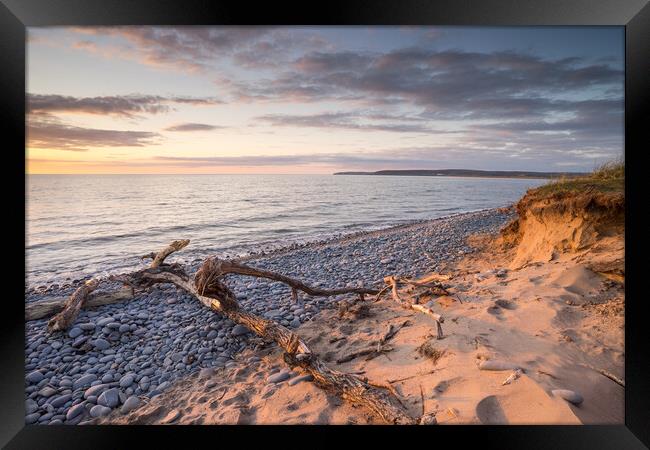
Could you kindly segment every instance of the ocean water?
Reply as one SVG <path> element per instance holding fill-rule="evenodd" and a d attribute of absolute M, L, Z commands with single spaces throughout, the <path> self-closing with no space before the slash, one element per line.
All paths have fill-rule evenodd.
<path fill-rule="evenodd" d="M 381 228 L 413 221 L 508 205 L 519 199 L 527 189 L 546 182 L 537 179 L 456 178 L 446 177 L 295 175 L 28 175 L 27 180 L 26 219 L 26 283 L 29 287 L 75 279 L 87 275 L 117 273 L 143 264 L 138 257 L 160 248 L 172 240 L 189 238 L 191 250 L 177 255 L 175 260 L 188 261 L 211 254 L 233 256 L 271 247 L 322 239 L 339 234 Z"/>

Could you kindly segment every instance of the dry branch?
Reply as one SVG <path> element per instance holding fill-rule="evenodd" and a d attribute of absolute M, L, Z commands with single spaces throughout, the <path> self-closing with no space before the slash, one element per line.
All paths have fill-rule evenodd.
<path fill-rule="evenodd" d="M 376 294 L 380 291 L 370 288 L 349 288 L 327 289 L 320 288 L 308 285 L 299 280 L 284 275 L 276 272 L 254 268 L 234 261 L 214 259 L 220 262 L 220 276 L 228 274 L 236 274 L 264 278 L 284 283 L 291 287 L 293 291 L 300 290 L 311 296 L 332 296 L 353 293 L 359 294 L 362 300 L 364 294 Z"/>
<path fill-rule="evenodd" d="M 389 327 L 386 333 L 380 338 L 379 343 L 381 345 L 382 345 L 386 342 L 394 337 L 400 329 L 411 324 L 410 320 L 405 320 L 403 323 L 398 326 L 394 326 L 393 324 L 389 324 Z"/>
<path fill-rule="evenodd" d="M 186 240 L 178 240 L 174 241 L 167 247 L 161 251 L 157 253 L 153 259 L 152 263 L 150 267 L 155 268 L 159 267 L 169 255 L 184 248 L 189 244 L 190 240 L 184 239 Z"/>

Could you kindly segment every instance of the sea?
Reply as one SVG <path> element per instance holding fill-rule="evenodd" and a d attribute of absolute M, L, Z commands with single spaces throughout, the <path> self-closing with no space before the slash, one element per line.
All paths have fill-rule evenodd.
<path fill-rule="evenodd" d="M 140 256 L 159 249 L 174 239 L 191 239 L 188 249 L 174 256 L 181 263 L 210 255 L 235 257 L 294 244 L 323 240 L 336 236 L 508 205 L 517 201 L 528 189 L 546 183 L 543 179 L 472 178 L 454 177 L 410 176 L 325 175 L 26 175 L 26 288 L 73 281 L 90 275 L 106 276 L 143 266 Z"/>

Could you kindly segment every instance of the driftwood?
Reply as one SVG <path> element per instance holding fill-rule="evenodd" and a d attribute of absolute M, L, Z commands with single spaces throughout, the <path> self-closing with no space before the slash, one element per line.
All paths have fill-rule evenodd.
<path fill-rule="evenodd" d="M 276 272 L 254 268 L 235 261 L 223 260 L 219 260 L 220 264 L 220 270 L 222 275 L 233 274 L 244 275 L 268 279 L 284 283 L 292 288 L 292 297 L 294 300 L 298 297 L 296 291 L 299 290 L 311 296 L 332 296 L 344 294 L 354 293 L 359 295 L 362 301 L 365 294 L 377 294 L 379 290 L 368 288 L 352 288 L 324 289 L 308 285 L 300 281 Z"/>
<path fill-rule="evenodd" d="M 147 287 L 160 283 L 171 283 L 193 295 L 206 307 L 249 329 L 262 338 L 273 340 L 285 351 L 284 358 L 285 362 L 292 367 L 299 367 L 313 376 L 315 385 L 334 393 L 346 400 L 366 407 L 385 422 L 393 424 L 436 424 L 435 415 L 431 414 L 418 418 L 412 417 L 398 398 L 389 390 L 381 389 L 354 375 L 343 373 L 329 368 L 316 356 L 301 338 L 290 330 L 272 320 L 262 318 L 241 309 L 234 294 L 223 281 L 226 274 L 236 274 L 263 277 L 283 282 L 294 288 L 312 295 L 326 296 L 353 292 L 359 295 L 377 293 L 377 290 L 360 288 L 327 290 L 311 287 L 299 281 L 273 272 L 254 269 L 244 265 L 212 257 L 207 259 L 193 277 L 188 276 L 179 264 L 164 264 L 164 259 L 174 251 L 166 253 L 160 260 L 157 266 L 114 277 L 130 286 Z"/>
<path fill-rule="evenodd" d="M 447 295 L 447 291 L 439 285 L 428 283 L 421 283 L 409 280 L 401 279 L 394 276 L 389 276 L 384 278 L 384 281 L 391 289 L 393 299 L 404 308 L 411 309 L 427 314 L 435 320 L 437 327 L 437 339 L 443 339 L 443 333 L 441 324 L 444 323 L 444 319 L 440 314 L 436 313 L 427 306 L 418 303 L 418 297 L 412 296 L 407 299 L 403 299 L 399 292 L 399 284 L 403 283 L 425 288 L 428 290 L 432 290 L 433 295 Z"/>
<path fill-rule="evenodd" d="M 67 301 L 60 312 L 48 322 L 48 331 L 52 332 L 66 330 L 73 324 L 81 310 L 87 302 L 90 294 L 99 287 L 101 281 L 95 278 L 85 282 L 82 286 L 77 289 Z M 173 242 L 165 248 L 157 253 L 153 253 L 143 256 L 142 259 L 149 257 L 153 259 L 150 269 L 158 268 L 164 262 L 165 258 L 176 251 L 180 250 L 189 244 L 190 240 L 178 240 Z M 131 284 L 125 283 L 130 285 L 133 290 L 134 286 Z"/>
<path fill-rule="evenodd" d="M 25 305 L 25 321 L 32 321 L 48 317 L 56 314 L 62 311 L 69 299 L 70 298 L 53 298 L 55 299 L 46 300 L 30 303 Z M 115 292 L 99 294 L 95 292 L 91 293 L 82 305 L 82 309 L 87 309 L 129 300 L 133 298 L 133 290 L 130 288 L 125 288 Z"/>
<path fill-rule="evenodd" d="M 100 282 L 98 279 L 90 279 L 77 289 L 68 300 L 61 311 L 48 322 L 48 329 L 50 332 L 60 330 L 65 330 L 73 323 L 86 300 L 91 292 L 95 290 L 99 286 Z"/>

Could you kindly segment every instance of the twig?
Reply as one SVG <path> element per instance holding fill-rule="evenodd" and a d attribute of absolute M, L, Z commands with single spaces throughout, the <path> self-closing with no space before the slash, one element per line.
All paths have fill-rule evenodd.
<path fill-rule="evenodd" d="M 389 324 L 389 328 L 385 335 L 380 339 L 379 344 L 382 345 L 386 342 L 394 337 L 403 327 L 411 325 L 411 321 L 407 319 L 400 325 L 395 327 L 393 324 Z"/>
<path fill-rule="evenodd" d="M 546 375 L 554 379 L 559 379 L 558 377 L 552 374 L 542 370 L 538 370 L 536 371 L 540 374 Z"/>
<path fill-rule="evenodd" d="M 625 387 L 625 382 L 619 378 L 607 371 L 606 370 L 597 368 L 588 364 L 580 364 L 583 366 L 591 369 L 597 372 L 615 382 L 620 385 L 620 386 Z"/>
<path fill-rule="evenodd" d="M 429 371 L 421 374 L 417 374 L 403 378 L 392 380 L 388 380 L 389 383 L 394 383 L 408 380 L 419 376 L 423 376 L 435 373 L 437 371 L 435 370 L 431 370 Z"/>
<path fill-rule="evenodd" d="M 422 416 L 426 415 L 425 414 L 425 400 L 423 392 L 422 384 L 419 385 L 420 389 L 422 406 Z"/>

